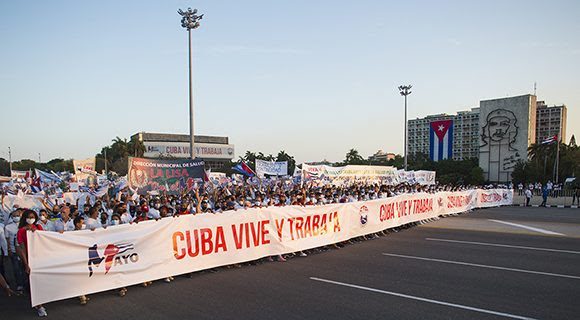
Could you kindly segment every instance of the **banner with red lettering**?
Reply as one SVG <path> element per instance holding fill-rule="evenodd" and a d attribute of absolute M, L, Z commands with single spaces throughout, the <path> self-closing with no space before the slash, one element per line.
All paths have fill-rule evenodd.
<path fill-rule="evenodd" d="M 31 270 L 30 276 L 32 305 L 123 287 L 185 273 L 254 260 L 264 257 L 294 252 L 335 243 L 412 222 L 447 214 L 456 213 L 482 206 L 495 206 L 512 204 L 513 190 L 497 189 L 456 192 L 425 193 L 411 194 L 369 201 L 306 207 L 298 206 L 256 208 L 213 214 L 190 215 L 98 229 L 60 233 L 39 231 L 28 234 L 29 257 Z"/>

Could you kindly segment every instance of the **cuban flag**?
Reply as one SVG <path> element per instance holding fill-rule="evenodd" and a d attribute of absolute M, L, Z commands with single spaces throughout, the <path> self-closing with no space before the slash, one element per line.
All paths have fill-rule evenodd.
<path fill-rule="evenodd" d="M 551 144 L 557 141 L 558 141 L 558 135 L 554 135 L 554 136 L 546 138 L 546 139 L 541 142 L 542 145 L 549 144 Z"/>
<path fill-rule="evenodd" d="M 243 175 L 251 177 L 255 176 L 255 172 L 244 162 L 243 161 L 239 164 L 235 165 L 232 169 Z"/>
<path fill-rule="evenodd" d="M 452 148 L 453 144 L 453 120 L 442 120 L 438 121 L 434 121 L 430 123 L 430 160 L 437 161 L 445 159 L 451 159 L 453 152 Z"/>

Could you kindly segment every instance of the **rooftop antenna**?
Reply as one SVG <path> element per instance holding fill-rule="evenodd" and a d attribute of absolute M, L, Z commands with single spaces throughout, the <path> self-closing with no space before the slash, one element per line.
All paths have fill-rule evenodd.
<path fill-rule="evenodd" d="M 537 84 L 538 83 L 534 82 L 534 96 L 536 96 Z"/>

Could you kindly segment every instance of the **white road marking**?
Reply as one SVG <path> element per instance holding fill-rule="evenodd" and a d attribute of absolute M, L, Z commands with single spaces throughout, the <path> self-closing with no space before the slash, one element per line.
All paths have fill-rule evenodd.
<path fill-rule="evenodd" d="M 553 235 L 566 236 L 563 234 L 559 233 L 539 228 L 524 225 L 515 223 L 498 220 L 490 219 L 487 220 L 498 223 L 504 224 L 521 228 L 545 234 Z"/>
<path fill-rule="evenodd" d="M 385 253 L 382 255 L 404 258 L 420 260 L 438 262 L 444 263 L 461 265 L 477 267 L 493 269 L 501 270 L 518 272 L 534 274 L 550 276 L 557 277 L 567 278 L 580 280 L 580 276 L 569 275 L 529 270 L 496 266 L 487 265 L 471 263 L 438 259 L 421 257 L 404 255 Z"/>
<path fill-rule="evenodd" d="M 312 280 L 332 284 L 347 287 L 368 291 L 378 293 L 410 299 L 424 302 L 446 306 L 483 313 L 515 319 L 523 319 L 528 320 L 533 318 L 522 316 L 479 308 L 458 304 L 415 296 L 411 295 L 388 291 L 352 284 L 346 283 L 330 280 L 313 277 L 309 277 Z"/>
<path fill-rule="evenodd" d="M 510 245 L 493 243 L 479 242 L 465 241 L 445 239 L 435 238 L 425 238 L 426 240 L 431 241 L 435 241 L 448 242 L 457 243 L 470 244 L 488 246 L 502 247 L 511 248 L 531 250 L 546 251 L 552 252 L 563 253 L 580 254 L 580 251 L 565 250 L 557 249 L 543 248 L 523 246 Z"/>

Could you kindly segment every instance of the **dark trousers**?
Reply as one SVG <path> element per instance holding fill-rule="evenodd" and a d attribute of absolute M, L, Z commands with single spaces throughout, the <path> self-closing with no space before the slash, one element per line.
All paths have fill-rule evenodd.
<path fill-rule="evenodd" d="M 543 200 L 540 206 L 544 206 L 545 208 L 547 201 L 547 195 L 546 195 L 542 197 L 543 199 Z"/>
<path fill-rule="evenodd" d="M 524 205 L 529 206 L 530 204 L 531 197 L 526 197 L 526 204 Z"/>
<path fill-rule="evenodd" d="M 6 276 L 4 264 L 4 262 L 5 258 L 3 254 L 4 253 L 0 254 L 0 276 L 1 274 L 3 278 L 6 279 Z"/>
<path fill-rule="evenodd" d="M 9 257 L 11 258 L 12 266 L 16 282 L 17 287 L 24 287 L 26 283 L 26 280 L 24 266 L 21 260 L 17 255 L 18 254 L 13 254 Z"/>

